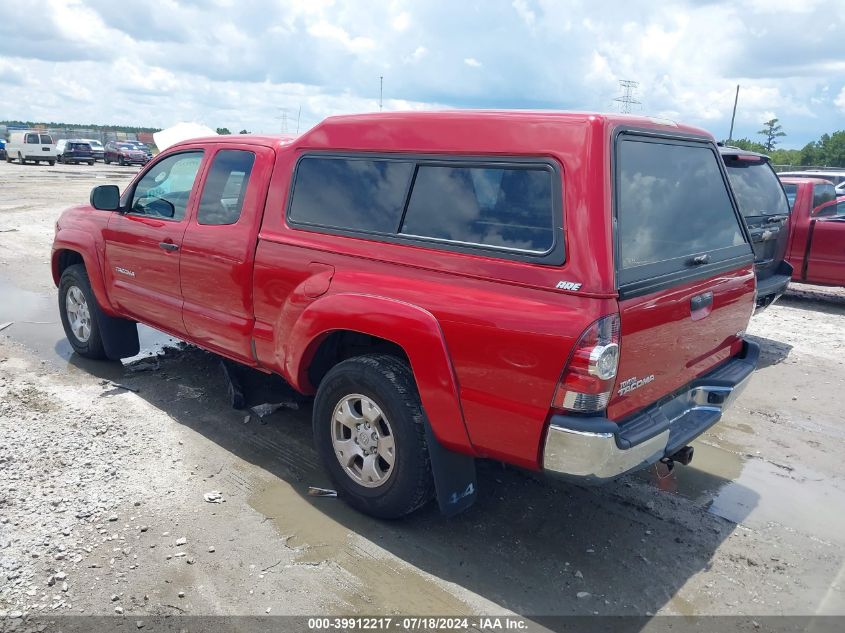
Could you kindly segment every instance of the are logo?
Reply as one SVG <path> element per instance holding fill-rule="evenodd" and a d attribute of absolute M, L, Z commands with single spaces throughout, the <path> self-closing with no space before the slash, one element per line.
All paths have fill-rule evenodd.
<path fill-rule="evenodd" d="M 557 289 L 565 290 L 576 291 L 580 290 L 582 283 L 573 282 L 569 281 L 559 281 L 556 285 Z"/>

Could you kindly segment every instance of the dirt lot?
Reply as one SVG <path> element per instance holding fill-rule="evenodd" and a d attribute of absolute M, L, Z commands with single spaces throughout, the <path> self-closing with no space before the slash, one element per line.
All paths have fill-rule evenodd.
<path fill-rule="evenodd" d="M 145 362 L 91 363 L 72 355 L 60 327 L 48 261 L 54 221 L 64 207 L 85 201 L 94 184 L 127 182 L 136 169 L 101 166 L 21 166 L 0 162 L 0 322 L 15 322 L 0 333 L 0 613 L 115 614 L 131 617 L 160 614 L 642 614 L 845 614 L 845 425 L 845 291 L 796 286 L 780 303 L 753 319 L 749 331 L 764 348 L 764 360 L 751 385 L 723 421 L 696 443 L 696 461 L 665 477 L 649 471 L 600 488 L 580 488 L 487 462 L 480 465 L 480 500 L 470 512 L 446 521 L 432 505 L 404 521 L 384 523 L 356 514 L 337 499 L 307 497 L 308 485 L 328 485 L 310 441 L 309 402 L 296 399 L 282 384 L 255 378 L 252 403 L 286 400 L 300 405 L 260 419 L 228 408 L 217 358 L 144 328 Z M 204 494 L 222 492 L 223 504 L 207 503 Z"/>

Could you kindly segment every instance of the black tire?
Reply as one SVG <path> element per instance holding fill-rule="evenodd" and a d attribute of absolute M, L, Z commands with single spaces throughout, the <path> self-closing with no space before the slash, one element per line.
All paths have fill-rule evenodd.
<path fill-rule="evenodd" d="M 125 164 L 125 162 L 122 156 L 118 157 L 118 165 L 120 166 L 124 166 Z"/>
<path fill-rule="evenodd" d="M 26 162 L 21 153 L 18 153 L 18 159 L 20 164 L 22 165 L 26 164 Z"/>
<path fill-rule="evenodd" d="M 329 371 L 318 387 L 313 409 L 313 425 L 316 448 L 340 495 L 352 506 L 364 513 L 378 518 L 393 519 L 402 517 L 420 508 L 433 498 L 434 487 L 425 433 L 425 419 L 413 374 L 407 363 L 397 357 L 383 354 L 358 356 L 341 362 Z M 359 394 L 372 400 L 388 419 L 395 449 L 392 469 L 384 482 L 376 487 L 366 487 L 358 483 L 344 468 L 336 455 L 332 440 L 332 427 L 335 409 L 345 397 L 353 394 Z"/>
<path fill-rule="evenodd" d="M 54 166 L 56 161 L 52 160 L 50 161 L 48 161 L 48 163 L 50 166 Z"/>
<path fill-rule="evenodd" d="M 93 166 L 95 161 L 91 160 L 92 161 L 88 161 L 88 165 L 91 166 Z"/>
<path fill-rule="evenodd" d="M 75 264 L 65 269 L 60 280 L 58 296 L 58 305 L 62 323 L 66 336 L 74 351 L 83 357 L 100 360 L 107 358 L 99 327 L 98 318 L 99 308 L 92 290 L 86 270 L 83 264 Z M 70 325 L 66 305 L 68 291 L 74 287 L 78 288 L 84 295 L 90 316 L 90 334 L 87 341 L 82 341 L 73 331 Z"/>
<path fill-rule="evenodd" d="M 109 159 L 104 157 L 103 161 L 104 163 L 104 164 L 108 165 L 112 162 Z"/>

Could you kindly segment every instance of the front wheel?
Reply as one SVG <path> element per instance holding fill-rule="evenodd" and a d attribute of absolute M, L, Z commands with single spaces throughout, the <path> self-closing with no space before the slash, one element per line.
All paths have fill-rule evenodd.
<path fill-rule="evenodd" d="M 316 447 L 325 466 L 342 496 L 354 507 L 367 514 L 381 518 L 400 518 L 421 507 L 433 497 L 433 482 L 425 434 L 425 419 L 412 371 L 405 361 L 391 355 L 375 354 L 357 357 L 341 362 L 330 370 L 318 387 L 313 410 L 313 423 Z"/>
<path fill-rule="evenodd" d="M 63 273 L 60 280 L 58 297 L 59 309 L 62 323 L 67 339 L 75 351 L 82 356 L 94 359 L 107 359 L 96 315 L 98 309 L 85 267 L 81 263 L 68 267 Z"/>

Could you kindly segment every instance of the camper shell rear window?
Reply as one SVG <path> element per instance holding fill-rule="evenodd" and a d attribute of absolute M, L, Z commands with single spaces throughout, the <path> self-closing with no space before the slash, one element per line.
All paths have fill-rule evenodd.
<path fill-rule="evenodd" d="M 622 294 L 650 291 L 679 282 L 684 279 L 705 276 L 738 265 L 740 260 L 752 257 L 745 231 L 729 190 L 721 158 L 712 143 L 624 133 L 617 136 L 614 161 L 617 279 Z"/>

